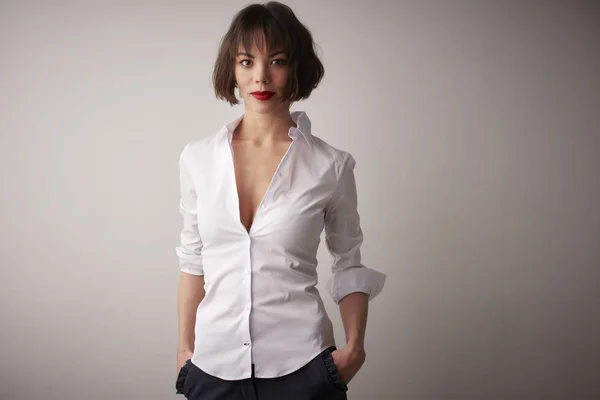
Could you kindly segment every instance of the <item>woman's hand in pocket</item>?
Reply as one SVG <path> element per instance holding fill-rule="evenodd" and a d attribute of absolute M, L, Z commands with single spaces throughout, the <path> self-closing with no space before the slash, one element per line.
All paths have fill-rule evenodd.
<path fill-rule="evenodd" d="M 363 348 L 356 348 L 348 345 L 342 349 L 333 351 L 331 355 L 338 370 L 340 377 L 345 384 L 347 384 L 353 379 L 364 363 L 366 359 L 366 355 Z"/>
<path fill-rule="evenodd" d="M 177 353 L 177 366 L 176 375 L 178 375 L 181 370 L 181 368 L 185 365 L 186 361 L 192 358 L 193 352 L 192 350 L 179 350 Z"/>

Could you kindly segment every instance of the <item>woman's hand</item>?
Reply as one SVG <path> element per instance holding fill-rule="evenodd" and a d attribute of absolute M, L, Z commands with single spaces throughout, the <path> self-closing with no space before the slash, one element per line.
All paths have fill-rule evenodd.
<path fill-rule="evenodd" d="M 177 365 L 176 376 L 178 376 L 181 369 L 189 358 L 190 360 L 193 354 L 193 351 L 189 350 L 178 350 L 177 355 Z"/>
<path fill-rule="evenodd" d="M 332 356 L 337 369 L 343 382 L 347 384 L 353 379 L 364 363 L 366 358 L 366 354 L 363 348 L 358 348 L 346 345 L 347 346 L 340 350 L 336 350 L 332 352 Z"/>

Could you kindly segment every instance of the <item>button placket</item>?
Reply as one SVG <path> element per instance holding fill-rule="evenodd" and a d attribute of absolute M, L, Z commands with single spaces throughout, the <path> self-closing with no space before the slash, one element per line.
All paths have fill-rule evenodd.
<path fill-rule="evenodd" d="M 274 201 L 276 201 L 280 195 L 280 194 L 283 189 L 282 184 L 278 182 L 278 183 L 273 192 L 272 199 Z M 278 171 L 275 176 L 273 180 L 278 181 L 282 178 L 283 174 L 281 171 Z"/>
<path fill-rule="evenodd" d="M 245 318 L 248 323 L 248 329 L 247 340 L 242 344 L 246 347 L 250 348 L 251 341 L 249 340 L 251 337 L 251 333 L 249 328 L 250 322 L 250 313 L 252 301 L 251 281 L 252 269 L 252 239 L 249 235 L 248 240 L 248 252 L 249 260 L 245 276 L 247 283 L 248 299 L 243 309 L 244 314 L 246 315 Z"/>

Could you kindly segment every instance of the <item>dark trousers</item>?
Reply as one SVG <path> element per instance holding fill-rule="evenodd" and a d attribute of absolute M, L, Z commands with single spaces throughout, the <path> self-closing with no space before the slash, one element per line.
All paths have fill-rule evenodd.
<path fill-rule="evenodd" d="M 275 378 L 255 378 L 253 373 L 251 378 L 232 381 L 223 380 L 208 374 L 199 368 L 189 360 L 182 368 L 176 381 L 176 390 L 190 400 L 330 400 L 347 400 L 346 393 L 348 389 L 341 379 L 333 360 L 331 352 L 336 349 L 333 345 L 321 353 L 300 369 L 290 374 Z"/>

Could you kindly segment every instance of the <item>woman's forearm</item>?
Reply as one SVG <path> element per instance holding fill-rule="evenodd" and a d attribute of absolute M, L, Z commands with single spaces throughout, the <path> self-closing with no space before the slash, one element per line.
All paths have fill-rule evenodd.
<path fill-rule="evenodd" d="M 198 276 L 182 272 L 181 271 L 178 285 L 177 302 L 178 324 L 178 351 L 193 351 L 194 345 L 196 312 L 199 304 L 205 296 L 204 285 L 204 276 Z"/>
<path fill-rule="evenodd" d="M 364 350 L 364 343 L 368 311 L 368 301 L 369 295 L 361 292 L 355 292 L 344 297 L 339 304 L 343 325 L 345 330 L 347 345 L 358 350 Z"/>

